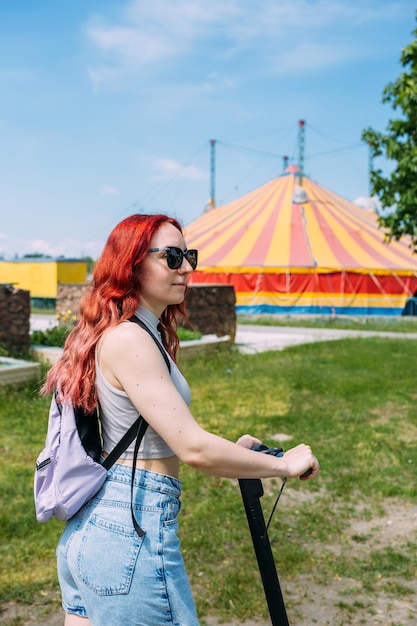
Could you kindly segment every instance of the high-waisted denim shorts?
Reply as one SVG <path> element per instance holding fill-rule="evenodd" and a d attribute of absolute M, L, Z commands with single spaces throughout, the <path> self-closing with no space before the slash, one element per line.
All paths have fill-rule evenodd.
<path fill-rule="evenodd" d="M 68 522 L 57 546 L 58 575 L 61 588 L 63 606 L 66 612 L 89 618 L 93 626 L 199 626 L 196 611 L 182 557 L 177 533 L 180 504 L 181 483 L 175 478 L 139 469 L 135 473 L 133 507 L 136 520 L 145 533 L 144 537 L 139 537 L 133 526 L 131 514 L 131 468 L 117 463 L 109 471 L 108 478 L 99 493 L 73 518 Z"/>

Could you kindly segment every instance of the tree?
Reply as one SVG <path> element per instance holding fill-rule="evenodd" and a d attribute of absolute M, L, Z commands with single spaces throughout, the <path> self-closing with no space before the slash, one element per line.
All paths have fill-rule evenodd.
<path fill-rule="evenodd" d="M 31 253 L 27 253 L 23 255 L 23 258 L 26 259 L 49 259 L 53 258 L 49 255 L 41 253 L 35 252 Z"/>
<path fill-rule="evenodd" d="M 405 68 L 395 82 L 391 82 L 383 89 L 382 103 L 391 103 L 393 109 L 403 113 L 399 119 L 389 121 L 385 135 L 368 127 L 362 132 L 362 139 L 369 144 L 372 157 L 383 156 L 395 166 L 390 176 L 384 176 L 381 169 L 372 169 L 370 175 L 372 193 L 379 198 L 384 211 L 379 216 L 380 225 L 385 228 L 388 241 L 400 239 L 402 235 L 410 235 L 413 249 L 417 252 L 417 28 L 411 33 L 416 37 L 401 53 L 401 65 Z"/>
<path fill-rule="evenodd" d="M 95 265 L 96 261 L 93 260 L 92 257 L 88 256 L 84 256 L 80 259 L 85 262 L 86 262 L 87 266 L 87 273 L 90 274 L 92 273 Z"/>

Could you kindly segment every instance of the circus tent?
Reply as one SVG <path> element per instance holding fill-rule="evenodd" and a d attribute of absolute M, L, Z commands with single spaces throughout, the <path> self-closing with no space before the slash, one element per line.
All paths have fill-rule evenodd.
<path fill-rule="evenodd" d="M 360 208 L 299 173 L 295 166 L 291 166 L 280 176 L 240 198 L 225 205 L 209 209 L 187 227 L 185 233 L 188 247 L 199 249 L 199 266 L 192 276 L 192 283 L 233 284 L 236 292 L 236 309 L 238 313 L 380 315 L 398 315 L 403 313 L 408 301 L 417 291 L 417 258 L 404 241 L 384 242 L 384 234 L 378 227 L 376 214 L 373 210 Z"/>

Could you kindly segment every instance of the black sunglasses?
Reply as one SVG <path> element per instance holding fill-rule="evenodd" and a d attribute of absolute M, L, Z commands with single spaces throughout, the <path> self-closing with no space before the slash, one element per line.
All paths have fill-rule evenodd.
<path fill-rule="evenodd" d="M 192 249 L 184 251 L 178 247 L 170 246 L 166 247 L 158 248 L 152 248 L 148 250 L 148 253 L 156 252 L 161 251 L 166 251 L 167 264 L 169 268 L 174 270 L 179 269 L 182 265 L 184 256 L 194 271 L 196 269 L 198 261 L 198 249 Z"/>

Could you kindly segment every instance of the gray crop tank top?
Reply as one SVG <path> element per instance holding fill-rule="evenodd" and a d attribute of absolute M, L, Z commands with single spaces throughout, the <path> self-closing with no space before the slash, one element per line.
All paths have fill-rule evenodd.
<path fill-rule="evenodd" d="M 99 368 L 96 355 L 96 387 L 100 410 L 100 416 L 102 428 L 103 448 L 106 453 L 110 453 L 121 438 L 138 417 L 138 412 L 125 392 L 113 387 L 107 380 Z M 139 448 L 138 459 L 150 459 L 174 456 L 174 452 L 149 424 Z M 167 352 L 171 367 L 171 376 L 173 383 L 188 406 L 191 400 L 190 390 L 187 381 Z M 135 313 L 147 326 L 162 346 L 161 336 L 157 328 L 158 320 L 150 311 L 140 306 Z M 133 459 L 135 439 L 120 458 L 129 460 Z"/>

